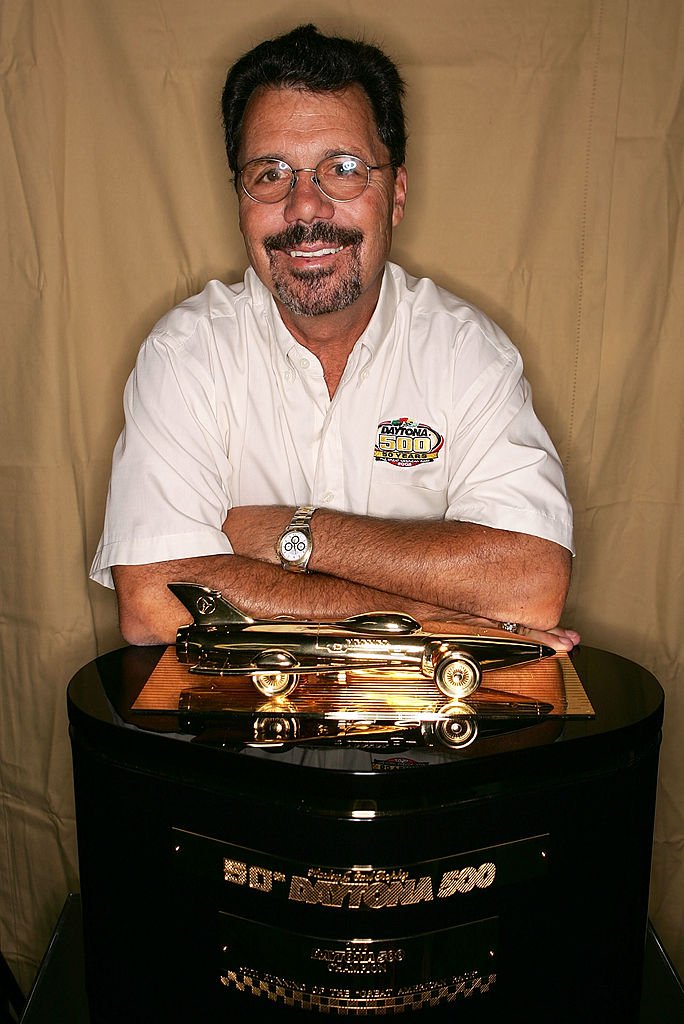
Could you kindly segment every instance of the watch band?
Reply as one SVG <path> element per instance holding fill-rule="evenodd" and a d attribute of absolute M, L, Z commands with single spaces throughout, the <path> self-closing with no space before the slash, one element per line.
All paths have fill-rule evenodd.
<path fill-rule="evenodd" d="M 316 509 L 316 506 L 299 506 L 296 510 L 285 532 L 295 529 L 299 529 L 303 527 L 310 527 L 311 520 Z"/>
<path fill-rule="evenodd" d="M 309 562 L 313 549 L 313 538 L 311 528 L 311 520 L 316 510 L 316 506 L 298 506 L 290 522 L 278 539 L 276 546 L 276 552 L 284 569 L 294 572 L 307 572 Z M 304 550 L 299 553 L 290 555 L 286 543 L 293 533 L 300 533 L 305 539 Z"/>

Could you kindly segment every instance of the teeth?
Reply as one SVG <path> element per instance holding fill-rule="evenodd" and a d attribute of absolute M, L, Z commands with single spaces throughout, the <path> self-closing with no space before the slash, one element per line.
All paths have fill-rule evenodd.
<path fill-rule="evenodd" d="M 289 255 L 293 257 L 316 258 L 327 255 L 335 254 L 342 250 L 343 246 L 340 246 L 336 248 L 328 248 L 315 251 L 303 251 L 293 250 L 289 251 Z"/>

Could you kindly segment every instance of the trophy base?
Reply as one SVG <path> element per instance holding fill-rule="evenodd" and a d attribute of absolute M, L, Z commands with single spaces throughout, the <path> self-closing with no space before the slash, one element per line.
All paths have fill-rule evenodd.
<path fill-rule="evenodd" d="M 139 717 L 135 728 L 129 713 L 161 653 L 130 648 L 99 659 L 76 675 L 69 688 L 88 992 L 94 1024 L 204 1020 L 304 1020 L 358 1017 L 477 1021 L 524 1020 L 533 1024 L 638 1020 L 663 693 L 651 675 L 632 663 L 600 651 L 581 650 L 573 660 L 595 712 L 594 718 L 509 722 L 507 730 L 479 737 L 465 749 L 430 751 L 416 743 L 397 754 L 375 735 L 321 745 L 313 742 L 265 750 L 213 728 L 198 734 L 183 732 L 181 717 Z"/>

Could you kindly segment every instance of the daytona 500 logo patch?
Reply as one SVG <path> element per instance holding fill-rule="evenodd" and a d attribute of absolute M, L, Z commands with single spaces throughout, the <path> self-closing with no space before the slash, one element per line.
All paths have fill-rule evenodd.
<path fill-rule="evenodd" d="M 394 466 L 407 467 L 419 465 L 433 461 L 437 458 L 444 441 L 443 437 L 434 428 L 422 423 L 417 423 L 406 417 L 379 422 L 374 454 L 375 460 L 387 462 Z"/>

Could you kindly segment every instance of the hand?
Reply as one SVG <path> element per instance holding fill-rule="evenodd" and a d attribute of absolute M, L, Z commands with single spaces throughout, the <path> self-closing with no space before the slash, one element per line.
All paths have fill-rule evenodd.
<path fill-rule="evenodd" d="M 235 554 L 276 565 L 280 564 L 275 547 L 277 540 L 294 515 L 295 509 L 283 506 L 237 506 L 230 509 L 223 525 L 222 530 L 230 542 Z"/>
<path fill-rule="evenodd" d="M 497 635 L 506 636 L 523 636 L 537 643 L 544 644 L 559 652 L 570 652 L 580 641 L 580 634 L 574 630 L 563 628 L 559 626 L 549 630 L 542 630 L 520 625 L 514 635 L 502 629 L 499 622 L 494 620 L 465 613 L 447 611 L 444 615 L 438 613 L 430 617 L 429 627 L 423 621 L 423 628 L 438 632 L 453 630 L 456 625 L 462 625 L 478 628 L 484 627 L 489 631 L 495 631 Z"/>

